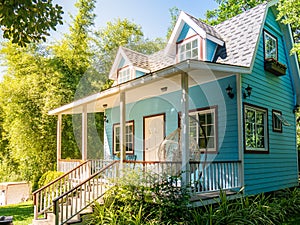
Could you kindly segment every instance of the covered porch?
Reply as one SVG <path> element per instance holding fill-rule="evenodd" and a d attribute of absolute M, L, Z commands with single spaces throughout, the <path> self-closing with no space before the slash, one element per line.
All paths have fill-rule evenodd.
<path fill-rule="evenodd" d="M 226 168 L 230 165 L 235 165 L 236 169 L 226 173 L 224 179 L 235 180 L 241 185 L 242 175 L 241 170 L 242 154 L 239 150 L 238 156 L 232 160 L 218 161 L 215 164 L 207 158 L 202 157 L 194 158 L 191 156 L 189 135 L 189 108 L 196 108 L 195 101 L 189 93 L 189 89 L 210 82 L 230 76 L 234 73 L 238 73 L 245 72 L 243 68 L 231 66 L 219 65 L 196 61 L 189 60 L 153 73 L 151 73 L 131 81 L 113 87 L 109 89 L 73 102 L 49 112 L 49 115 L 58 115 L 57 128 L 57 167 L 59 171 L 67 171 L 77 166 L 82 162 L 88 160 L 87 153 L 88 132 L 87 117 L 88 113 L 103 112 L 107 120 L 113 120 L 108 116 L 107 112 L 113 113 L 118 116 L 119 130 L 120 153 L 117 158 L 113 151 L 113 147 L 106 135 L 106 130 L 104 130 L 104 159 L 119 159 L 121 171 L 125 162 L 134 165 L 155 165 L 159 168 L 167 162 L 175 165 L 180 168 L 183 184 L 189 184 L 199 179 L 205 174 L 199 170 L 201 164 L 218 165 L 213 172 L 209 172 L 205 179 L 216 177 L 221 178 L 221 168 Z M 180 137 L 178 141 L 178 145 L 180 149 L 180 154 L 179 158 L 172 158 L 172 161 L 158 157 L 158 150 L 154 150 L 151 157 L 145 157 L 145 136 L 137 133 L 144 143 L 140 150 L 141 157 L 136 158 L 136 153 L 134 162 L 131 161 L 126 154 L 126 120 L 128 120 L 128 108 L 132 107 L 136 102 L 155 97 L 163 95 L 170 95 L 175 92 L 179 93 L 174 97 L 168 99 L 168 103 L 180 118 L 178 122 L 180 129 Z M 61 159 L 62 114 L 81 114 L 81 153 L 82 157 L 81 160 L 69 160 Z M 226 90 L 216 86 L 216 90 L 224 99 L 223 91 L 226 97 Z M 205 97 L 209 102 L 212 97 L 204 92 Z M 164 127 L 163 136 L 165 137 L 168 133 Z M 219 185 L 220 181 L 209 185 Z M 155 148 L 158 149 L 157 143 Z M 208 182 L 214 183 L 212 180 Z"/>

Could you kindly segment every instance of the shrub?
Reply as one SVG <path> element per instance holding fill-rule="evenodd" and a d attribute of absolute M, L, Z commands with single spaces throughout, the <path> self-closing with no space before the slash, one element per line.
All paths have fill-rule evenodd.
<path fill-rule="evenodd" d="M 41 177 L 38 182 L 38 188 L 40 188 L 46 185 L 57 178 L 63 175 L 64 174 L 63 172 L 55 171 L 49 171 L 45 173 L 41 176 Z"/>
<path fill-rule="evenodd" d="M 190 197 L 187 191 L 181 188 L 175 187 L 174 183 L 180 177 L 159 177 L 149 174 L 146 176 L 136 172 L 129 172 L 121 179 L 105 194 L 104 201 L 104 205 L 100 205 L 99 203 L 95 203 L 95 208 L 93 218 L 90 222 L 90 224 L 119 224 L 117 225 L 128 224 L 186 224 L 184 223 L 188 218 L 188 211 L 187 204 Z M 148 185 L 152 183 L 152 187 Z"/>

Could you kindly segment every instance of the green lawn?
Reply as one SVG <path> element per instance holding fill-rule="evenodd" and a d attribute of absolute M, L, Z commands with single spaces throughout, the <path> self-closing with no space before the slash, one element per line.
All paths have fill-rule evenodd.
<path fill-rule="evenodd" d="M 27 225 L 32 223 L 33 215 L 33 205 L 32 201 L 30 202 L 28 202 L 15 205 L 0 206 L 0 216 L 13 216 L 13 224 L 16 225 Z"/>

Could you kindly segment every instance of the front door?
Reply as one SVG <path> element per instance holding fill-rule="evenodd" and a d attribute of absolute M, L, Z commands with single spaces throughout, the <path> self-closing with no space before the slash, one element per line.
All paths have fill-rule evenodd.
<path fill-rule="evenodd" d="M 144 117 L 144 160 L 147 161 L 159 161 L 159 154 L 158 149 L 159 151 L 159 146 L 163 140 L 164 139 L 165 131 L 164 133 L 165 127 L 165 114 L 158 114 L 160 115 L 156 115 Z"/>

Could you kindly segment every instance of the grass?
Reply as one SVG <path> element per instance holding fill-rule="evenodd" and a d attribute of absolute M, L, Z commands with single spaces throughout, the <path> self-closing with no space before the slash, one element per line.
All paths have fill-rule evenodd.
<path fill-rule="evenodd" d="M 281 225 L 293 225 L 300 224 L 300 215 L 299 215 L 297 216 L 296 216 L 292 218 L 290 218 L 292 219 L 287 222 Z"/>
<path fill-rule="evenodd" d="M 0 215 L 3 216 L 13 216 L 13 224 L 16 225 L 27 225 L 32 223 L 33 215 L 33 205 L 32 201 L 31 201 L 23 203 L 14 205 L 0 206 Z"/>

